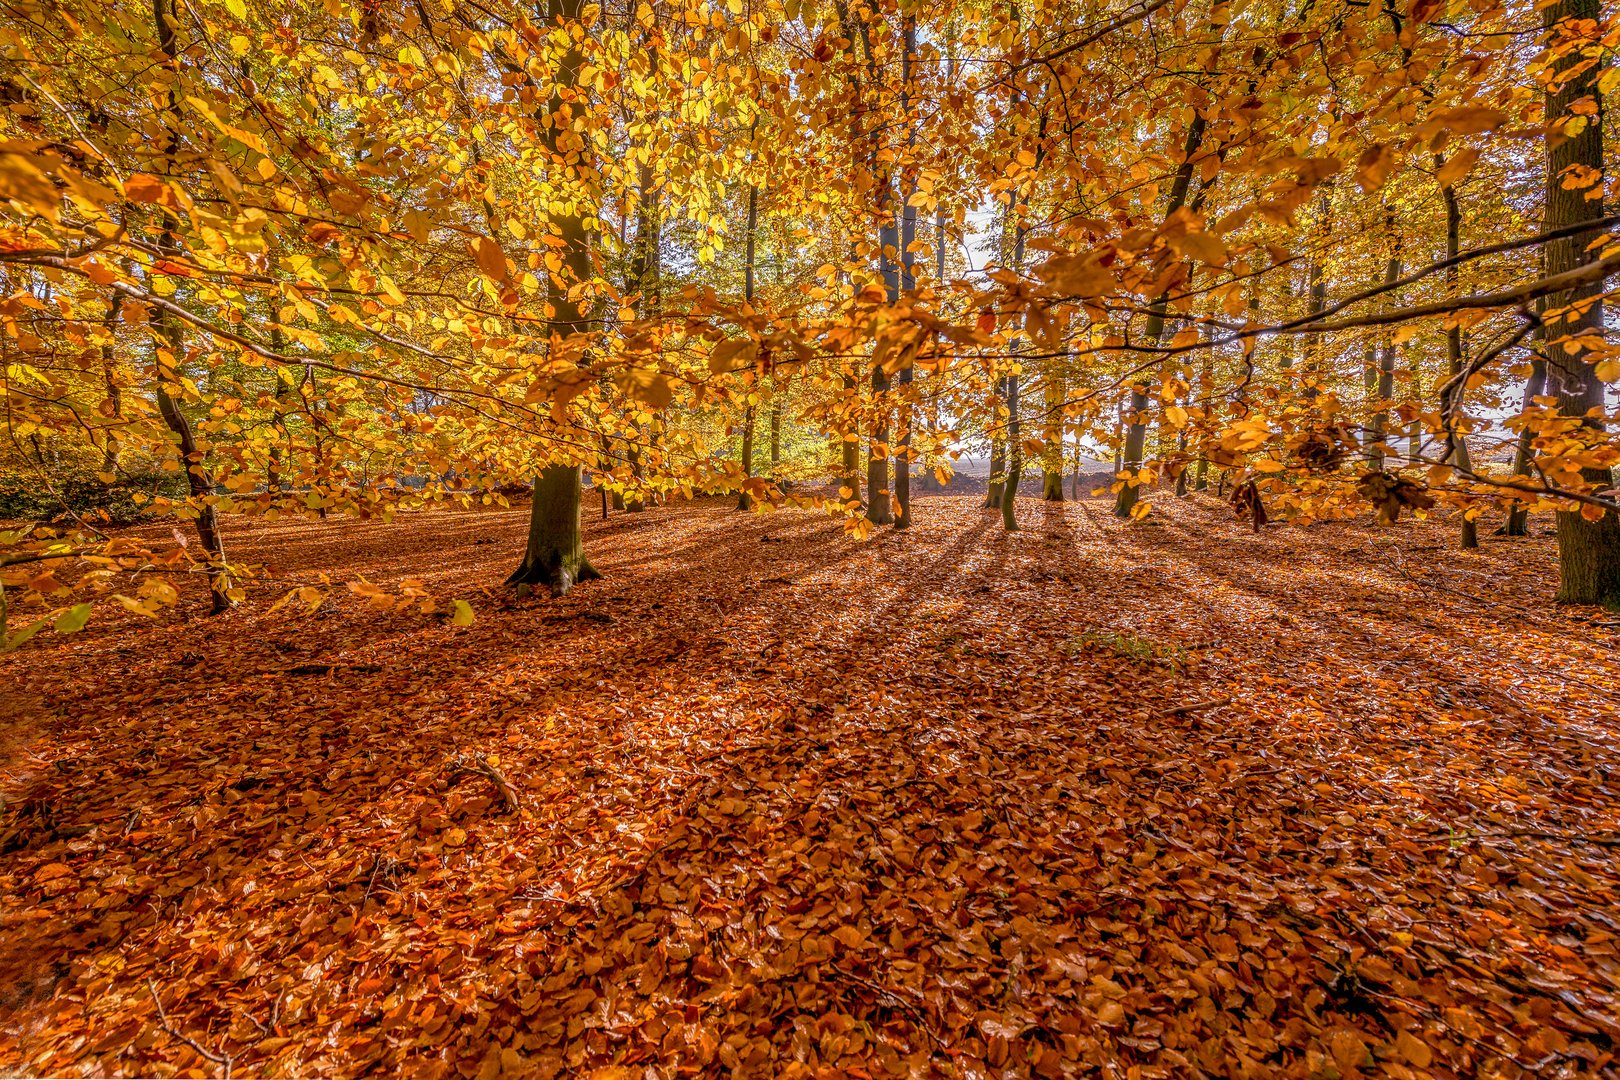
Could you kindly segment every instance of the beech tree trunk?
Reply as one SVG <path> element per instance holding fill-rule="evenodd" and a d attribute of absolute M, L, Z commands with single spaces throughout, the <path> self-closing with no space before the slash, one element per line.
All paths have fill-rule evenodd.
<path fill-rule="evenodd" d="M 851 498 L 857 502 L 863 501 L 860 471 L 858 429 L 852 425 L 839 432 L 838 436 L 841 441 L 841 485 L 851 489 Z M 841 377 L 845 400 L 850 400 L 855 391 L 856 381 L 855 376 L 847 372 Z"/>
<path fill-rule="evenodd" d="M 1015 515 L 1016 498 L 1022 470 L 1022 450 L 1020 440 L 1019 399 L 1019 376 L 1014 374 L 1007 377 L 1007 400 L 1009 411 L 1007 445 L 1008 463 L 1007 478 L 1001 495 L 1001 507 L 1004 529 L 1008 531 L 1016 531 L 1018 527 Z"/>
<path fill-rule="evenodd" d="M 1121 468 L 1137 474 L 1142 468 L 1146 437 L 1146 412 L 1148 405 L 1148 382 L 1133 383 L 1131 395 L 1129 422 L 1122 454 Z M 1197 113 L 1188 129 L 1182 160 L 1174 175 L 1165 214 L 1167 219 L 1185 205 L 1193 172 L 1193 159 L 1202 143 L 1207 121 L 1202 113 Z M 1165 313 L 1168 307 L 1169 295 L 1160 295 L 1151 303 L 1143 336 L 1149 346 L 1158 346 L 1163 335 Z M 1115 515 L 1124 518 L 1130 517 L 1139 497 L 1139 487 L 1134 474 L 1132 480 L 1125 482 L 1116 498 Z"/>
<path fill-rule="evenodd" d="M 1561 182 L 1566 171 L 1578 165 L 1599 173 L 1603 166 L 1603 95 L 1597 90 L 1601 63 L 1572 52 L 1554 64 L 1555 81 L 1546 91 L 1545 108 L 1549 122 L 1565 118 L 1574 102 L 1585 100 L 1596 104 L 1597 111 L 1572 138 L 1558 131 L 1549 131 L 1544 227 L 1548 231 L 1600 218 L 1603 212 L 1601 199 L 1587 200 L 1585 187 L 1566 189 Z M 1562 582 L 1556 600 L 1620 609 L 1620 515 L 1608 510 L 1592 521 L 1576 510 L 1557 513 L 1557 534 Z M 1599 428 L 1601 421 L 1587 415 L 1595 409 L 1600 416 L 1604 405 L 1604 388 L 1584 354 L 1570 350 L 1565 341 L 1586 334 L 1602 336 L 1604 327 L 1602 300 L 1592 299 L 1582 312 L 1549 328 L 1546 343 L 1548 393 L 1557 397 L 1562 415 L 1588 417 L 1586 424 Z M 1544 245 L 1545 273 L 1553 276 L 1592 262 L 1597 254 L 1589 249 L 1594 234 L 1584 232 Z M 1545 27 L 1555 32 L 1561 24 L 1602 18 L 1600 0 L 1559 0 L 1543 12 Z M 1601 295 L 1605 284 L 1600 282 L 1547 299 L 1548 310 Z M 1583 471 L 1583 479 L 1606 488 L 1613 485 L 1609 469 L 1594 468 Z M 1563 73 L 1580 64 L 1588 65 L 1563 81 Z"/>
<path fill-rule="evenodd" d="M 1527 382 L 1521 411 L 1530 409 L 1534 403 L 1534 399 L 1546 393 L 1546 365 L 1540 355 L 1533 355 L 1531 371 Z M 1515 477 L 1529 477 L 1532 453 L 1533 431 L 1527 426 L 1520 432 L 1517 442 L 1513 470 Z M 1498 535 L 1517 537 L 1529 536 L 1528 521 L 1528 510 L 1523 503 L 1516 503 L 1509 512 L 1506 522 L 1498 531 Z"/>
<path fill-rule="evenodd" d="M 992 433 L 990 450 L 989 477 L 986 496 L 983 506 L 988 509 L 999 509 L 1001 504 L 1001 493 L 1004 486 L 1006 462 L 1005 448 L 1006 444 L 1004 437 L 998 434 L 1002 423 L 1000 412 L 1006 389 L 1006 381 L 1004 377 L 993 381 L 994 392 L 989 403 L 989 424 Z"/>
<path fill-rule="evenodd" d="M 1016 500 L 1021 479 L 1023 460 L 1020 413 L 1020 375 L 1016 369 L 1007 376 L 1007 400 L 1009 412 L 1007 437 L 1008 475 L 1002 492 L 1001 509 L 1005 531 L 1015 531 L 1018 527 L 1015 515 Z M 1024 267 L 1027 230 L 1021 221 L 1014 220 L 1015 238 L 1012 267 L 1021 273 Z M 1022 341 L 1013 348 L 1015 353 L 1022 351 Z M 1037 151 L 1037 162 L 1041 156 L 1042 151 Z M 1018 205 L 1015 201 L 1014 208 L 1016 214 Z"/>
<path fill-rule="evenodd" d="M 756 419 L 756 409 L 750 404 L 745 411 L 741 448 L 741 466 L 746 477 L 752 478 Z M 748 511 L 752 508 L 751 497 L 745 489 L 738 492 L 737 510 Z"/>
<path fill-rule="evenodd" d="M 912 362 L 907 360 L 896 375 L 900 387 L 897 418 L 897 451 L 894 464 L 894 525 L 896 529 L 905 529 L 911 526 L 910 508 L 911 436 L 912 411 L 910 406 L 909 389 L 914 373 Z M 916 288 L 911 247 L 916 238 L 917 209 L 910 204 L 910 196 L 916 189 L 913 181 L 901 212 L 900 255 L 900 291 L 908 295 Z M 910 116 L 912 63 L 916 48 L 915 16 L 906 15 L 903 28 L 902 74 L 900 101 L 902 115 L 906 118 L 908 147 L 915 143 L 915 129 Z"/>
<path fill-rule="evenodd" d="M 564 596 L 576 583 L 601 577 L 585 556 L 580 527 L 582 488 L 581 467 L 557 464 L 545 467 L 535 481 L 527 543 L 523 562 L 507 581 L 507 585 L 526 586 L 546 585 L 554 597 Z"/>
<path fill-rule="evenodd" d="M 1213 422 L 1218 411 L 1216 397 L 1214 393 L 1214 349 L 1205 349 L 1200 374 L 1200 391 L 1206 402 L 1205 407 L 1208 421 Z M 1197 462 L 1194 485 L 1194 491 L 1205 491 L 1208 487 L 1208 469 L 1209 459 L 1201 452 Z"/>
<path fill-rule="evenodd" d="M 1066 389 L 1062 379 L 1054 374 L 1048 376 L 1045 385 L 1044 403 L 1047 410 L 1046 435 L 1049 441 L 1048 448 L 1043 458 L 1043 486 L 1042 497 L 1044 501 L 1064 502 L 1062 427 L 1063 405 Z"/>
<path fill-rule="evenodd" d="M 1459 384 L 1451 388 L 1442 404 L 1442 412 L 1447 418 L 1448 444 L 1447 461 L 1468 472 L 1472 471 L 1465 425 L 1463 432 L 1454 432 L 1451 419 L 1452 402 L 1460 402 L 1466 388 Z M 1456 258 L 1460 249 L 1461 212 L 1454 188 L 1448 185 L 1441 189 L 1446 213 L 1446 251 L 1448 259 Z M 1451 325 L 1447 331 L 1448 385 L 1460 376 L 1464 365 L 1462 334 L 1460 325 Z M 1476 521 L 1465 510 L 1459 533 L 1459 547 L 1473 550 L 1479 546 Z M 1454 265 L 1447 269 L 1447 289 L 1455 296 L 1459 278 L 1459 268 Z"/>
<path fill-rule="evenodd" d="M 1302 392 L 1307 400 L 1312 400 L 1319 394 L 1319 385 L 1322 379 L 1322 336 L 1318 331 L 1305 334 L 1303 342 L 1305 387 Z M 1326 280 L 1323 254 L 1319 253 L 1310 261 L 1308 275 L 1308 315 L 1315 320 L 1326 307 Z M 1319 241 L 1324 247 L 1331 233 L 1330 200 L 1324 191 L 1318 198 L 1318 225 Z"/>
<path fill-rule="evenodd" d="M 1376 472 L 1384 469 L 1387 447 L 1387 434 L 1389 414 L 1389 403 L 1394 393 L 1395 347 L 1392 334 L 1386 331 L 1379 344 L 1374 396 L 1378 404 L 1367 437 L 1367 457 L 1369 468 Z M 1390 255 L 1386 263 L 1384 284 L 1389 287 L 1400 278 L 1402 263 L 1402 239 L 1397 229 L 1393 210 L 1386 213 L 1387 241 L 1390 245 Z M 1393 303 L 1393 297 L 1387 293 L 1385 303 Z"/>
<path fill-rule="evenodd" d="M 103 325 L 109 338 L 101 350 L 104 386 L 107 397 L 106 417 L 117 425 L 123 418 L 121 386 L 118 379 L 116 355 L 116 337 L 123 297 L 123 293 L 113 293 Z M 119 443 L 122 433 L 110 425 L 103 430 L 103 472 L 112 473 L 116 471 L 120 458 Z M 278 376 L 277 387 L 281 383 Z"/>
<path fill-rule="evenodd" d="M 744 294 L 745 304 L 751 307 L 755 291 L 755 263 L 758 199 L 758 184 L 750 184 L 748 196 L 745 241 Z M 741 467 L 746 478 L 753 478 L 753 459 L 756 419 L 756 410 L 753 404 L 746 405 L 741 450 Z M 752 507 L 751 497 L 745 489 L 738 492 L 737 509 L 748 512 Z"/>
<path fill-rule="evenodd" d="M 521 563 L 506 582 L 523 590 L 544 583 L 555 598 L 565 595 L 576 583 L 600 576 L 585 557 L 580 533 L 581 469 L 578 465 L 551 463 L 535 479 L 527 544 Z M 588 236 L 582 211 L 578 209 L 553 219 L 565 244 L 561 250 L 564 288 L 551 281 L 548 291 L 558 334 L 564 337 L 590 329 L 584 298 L 570 296 L 567 283 L 589 281 L 592 275 Z M 572 109 L 557 91 L 548 102 L 544 141 L 553 168 L 590 170 L 588 161 L 577 158 L 570 166 L 559 145 L 559 135 L 571 125 Z M 551 23 L 576 24 L 580 16 L 584 0 L 550 0 L 548 8 Z M 570 48 L 561 56 L 558 86 L 572 83 L 584 58 L 578 46 Z"/>
<path fill-rule="evenodd" d="M 871 383 L 874 415 L 873 426 L 868 449 L 867 476 L 867 520 L 876 525 L 893 524 L 889 470 L 889 438 L 887 393 L 890 387 L 889 377 L 880 364 L 874 363 L 871 372 Z M 890 251 L 899 247 L 900 231 L 893 218 L 892 180 L 886 178 L 882 209 L 885 219 L 880 229 L 880 270 L 884 281 L 887 302 L 892 305 L 899 301 L 900 271 Z"/>
<path fill-rule="evenodd" d="M 781 427 L 782 411 L 780 395 L 785 388 L 777 386 L 773 375 L 772 398 L 769 419 L 769 453 L 772 481 L 777 482 L 780 478 L 781 448 Z"/>
<path fill-rule="evenodd" d="M 219 614 L 234 605 L 229 593 L 231 586 L 223 546 L 218 530 L 213 486 L 207 470 L 206 455 L 198 446 L 191 424 L 169 392 L 169 384 L 180 384 L 178 367 L 184 355 L 184 332 L 175 316 L 161 308 L 154 308 L 150 317 L 156 343 L 155 396 L 159 414 L 175 438 L 181 463 L 186 473 L 190 501 L 197 512 L 195 528 L 208 563 L 211 614 Z M 162 64 L 174 69 L 178 64 L 175 43 L 176 19 L 174 0 L 153 0 L 152 10 Z M 164 174 L 172 172 L 179 147 L 179 107 L 172 86 L 163 118 L 167 136 L 162 158 Z M 160 211 L 160 231 L 157 247 L 163 257 L 177 259 L 181 248 L 175 234 L 176 221 L 168 209 Z"/>

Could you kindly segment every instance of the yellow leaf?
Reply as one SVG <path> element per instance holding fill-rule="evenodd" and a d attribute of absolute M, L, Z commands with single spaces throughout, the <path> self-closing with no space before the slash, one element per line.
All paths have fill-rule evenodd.
<path fill-rule="evenodd" d="M 59 219 L 60 199 L 56 188 L 35 162 L 42 160 L 33 155 L 16 152 L 0 153 L 0 198 L 13 199 L 54 223 Z"/>
<path fill-rule="evenodd" d="M 458 848 L 464 845 L 467 841 L 467 836 L 466 831 L 458 827 L 453 827 L 446 831 L 443 837 L 443 842 L 445 846 Z"/>
<path fill-rule="evenodd" d="M 651 405 L 655 409 L 665 409 L 669 404 L 673 394 L 675 381 L 673 377 L 658 371 L 636 368 L 628 368 L 614 376 L 614 381 L 629 398 Z"/>
<path fill-rule="evenodd" d="M 124 181 L 123 188 L 125 197 L 132 202 L 158 204 L 173 206 L 175 202 L 172 191 L 162 180 L 149 174 L 135 173 Z"/>
<path fill-rule="evenodd" d="M 1183 254 L 1210 265 L 1223 266 L 1227 263 L 1227 250 L 1224 244 L 1212 234 L 1205 232 L 1188 232 L 1174 241 L 1174 245 Z"/>
<path fill-rule="evenodd" d="M 1443 128 L 1455 135 L 1467 135 L 1493 130 L 1508 121 L 1507 114 L 1498 110 L 1479 106 L 1466 106 L 1460 108 L 1438 112 L 1418 130 L 1421 135 L 1428 135 Z"/>
<path fill-rule="evenodd" d="M 1107 1000 L 1097 1007 L 1097 1017 L 1099 1022 L 1106 1025 L 1113 1025 L 1121 1023 L 1125 1018 L 1125 1009 L 1117 1000 Z"/>
<path fill-rule="evenodd" d="M 474 245 L 473 252 L 484 275 L 492 281 L 500 282 L 506 279 L 507 273 L 506 257 L 498 241 L 491 237 L 479 237 Z"/>
<path fill-rule="evenodd" d="M 1115 285 L 1113 273 L 1100 266 L 1095 254 L 1054 256 L 1035 268 L 1035 274 L 1048 283 L 1052 290 L 1060 294 L 1078 297 L 1092 297 L 1102 295 Z M 994 329 L 994 314 L 990 312 L 990 328 Z"/>
<path fill-rule="evenodd" d="M 1378 189 L 1386 182 L 1393 165 L 1393 155 L 1389 146 L 1379 145 L 1368 148 L 1358 159 L 1355 177 L 1357 183 L 1365 191 L 1369 193 Z"/>
<path fill-rule="evenodd" d="M 431 218 L 426 212 L 412 209 L 406 212 L 404 216 L 404 226 L 414 239 L 421 243 L 425 243 L 428 239 L 433 223 Z"/>
<path fill-rule="evenodd" d="M 1470 172 L 1478 158 L 1478 150 L 1472 147 L 1466 147 L 1455 154 L 1435 171 L 1436 182 L 1443 188 L 1452 187 Z"/>
<path fill-rule="evenodd" d="M 757 343 L 748 338 L 726 339 L 716 345 L 710 357 L 709 364 L 710 371 L 717 374 L 741 369 L 750 366 L 757 355 Z"/>
<path fill-rule="evenodd" d="M 1131 518 L 1135 520 L 1142 520 L 1150 514 L 1152 509 L 1152 504 L 1148 502 L 1138 502 L 1132 506 L 1130 513 Z"/>
<path fill-rule="evenodd" d="M 457 599 L 452 602 L 452 614 L 451 621 L 453 625 L 464 627 L 474 625 L 474 613 L 470 604 L 464 600 Z"/>

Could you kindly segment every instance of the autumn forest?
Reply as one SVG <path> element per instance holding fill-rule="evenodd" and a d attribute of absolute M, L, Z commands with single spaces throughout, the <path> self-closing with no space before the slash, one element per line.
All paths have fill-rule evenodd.
<path fill-rule="evenodd" d="M 0 15 L 0 1076 L 561 1077 L 1576 1077 L 1620 1075 L 1620 273 L 1619 10 L 1587 0 L 10 0 Z"/>

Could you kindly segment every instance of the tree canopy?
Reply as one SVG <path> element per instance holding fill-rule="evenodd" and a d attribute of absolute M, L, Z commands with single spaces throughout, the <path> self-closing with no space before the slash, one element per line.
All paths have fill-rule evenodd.
<path fill-rule="evenodd" d="M 1620 377 L 1620 351 L 1604 334 L 1603 301 L 1615 263 L 1602 116 L 1616 21 L 1590 0 L 1554 3 L 1037 3 L 913 5 L 872 0 L 514 5 L 461 2 L 295 5 L 162 1 L 26 5 L 4 27 L 0 250 L 9 472 L 70 511 L 66 529 L 8 533 L 12 560 L 69 552 L 127 568 L 139 557 L 208 571 L 221 607 L 242 596 L 252 568 L 233 565 L 216 535 L 219 515 L 384 514 L 441 503 L 502 502 L 546 470 L 579 471 L 633 506 L 671 491 L 730 489 L 765 507 L 791 500 L 783 481 L 840 478 L 831 502 L 862 535 L 905 512 L 913 472 L 944 482 L 961 456 L 992 451 L 1000 476 L 1029 466 L 1059 477 L 1069 456 L 1114 459 L 1119 512 L 1147 516 L 1160 483 L 1205 486 L 1216 472 L 1274 519 L 1305 523 L 1371 512 L 1456 514 L 1466 532 L 1487 511 L 1558 512 L 1567 600 L 1616 602 L 1616 424 L 1605 386 Z M 199 550 L 119 552 L 60 490 L 121 487 L 138 510 L 198 521 Z M 770 467 L 758 467 L 754 430 L 769 416 Z M 31 591 L 72 600 L 60 574 Z M 151 611 L 168 590 L 122 601 Z"/>

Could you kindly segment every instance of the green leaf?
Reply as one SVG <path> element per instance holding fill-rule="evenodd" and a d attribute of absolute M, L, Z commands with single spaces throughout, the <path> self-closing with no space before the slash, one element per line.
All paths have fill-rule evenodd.
<path fill-rule="evenodd" d="M 452 611 L 451 624 L 458 626 L 471 626 L 474 621 L 474 613 L 470 604 L 463 600 L 457 599 L 452 602 Z"/>
<path fill-rule="evenodd" d="M 20 630 L 15 634 L 0 642 L 0 653 L 6 653 L 14 650 L 34 636 L 47 625 L 47 619 L 40 619 Z"/>
<path fill-rule="evenodd" d="M 71 633 L 79 631 L 86 625 L 92 610 L 92 603 L 86 602 L 75 605 L 57 617 L 53 628 L 59 633 Z"/>

